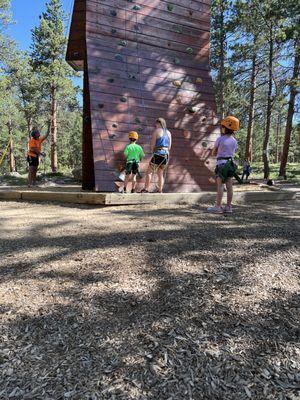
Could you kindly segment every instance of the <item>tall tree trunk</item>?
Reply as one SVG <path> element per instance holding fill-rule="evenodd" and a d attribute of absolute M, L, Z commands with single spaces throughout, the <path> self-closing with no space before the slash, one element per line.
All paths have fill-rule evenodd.
<path fill-rule="evenodd" d="M 273 76 L 273 59 L 274 47 L 273 32 L 273 28 L 271 24 L 270 31 L 269 54 L 268 77 L 268 89 L 267 104 L 266 125 L 265 134 L 263 144 L 263 152 L 264 174 L 264 179 L 269 179 L 270 172 L 269 163 L 269 143 L 271 123 L 272 109 L 272 94 L 273 84 L 272 80 Z"/>
<path fill-rule="evenodd" d="M 224 79 L 225 73 L 224 74 L 225 68 L 225 50 L 226 36 L 224 24 L 224 1 L 222 1 L 221 4 L 220 25 L 220 63 L 219 80 L 220 88 L 220 104 L 221 118 L 224 119 L 225 117 L 225 102 L 224 97 L 225 99 Z"/>
<path fill-rule="evenodd" d="M 281 125 L 281 113 L 279 112 L 278 114 L 276 130 L 276 143 L 275 158 L 275 162 L 278 163 L 279 161 L 279 143 L 280 139 Z"/>
<path fill-rule="evenodd" d="M 256 61 L 257 59 L 255 51 L 252 60 L 251 86 L 250 97 L 249 117 L 248 118 L 247 138 L 246 140 L 245 159 L 247 159 L 248 158 L 251 163 L 253 160 L 253 129 L 254 125 L 255 107 L 256 84 L 257 65 Z"/>
<path fill-rule="evenodd" d="M 51 87 L 51 140 L 51 169 L 53 173 L 56 173 L 58 168 L 57 144 L 57 97 L 56 99 L 57 94 L 57 90 L 55 84 L 52 84 Z"/>
<path fill-rule="evenodd" d="M 297 94 L 297 90 L 296 83 L 299 77 L 299 67 L 300 61 L 299 46 L 295 45 L 295 55 L 293 73 L 293 77 L 290 86 L 290 94 L 288 110 L 286 126 L 284 142 L 279 173 L 279 177 L 286 178 L 286 168 L 288 157 L 290 142 L 293 122 L 293 118 L 295 109 L 295 99 Z"/>
<path fill-rule="evenodd" d="M 13 136 L 12 123 L 10 120 L 7 124 L 10 141 L 9 150 L 9 164 L 10 172 L 16 172 L 16 168 L 14 152 L 14 145 Z"/>

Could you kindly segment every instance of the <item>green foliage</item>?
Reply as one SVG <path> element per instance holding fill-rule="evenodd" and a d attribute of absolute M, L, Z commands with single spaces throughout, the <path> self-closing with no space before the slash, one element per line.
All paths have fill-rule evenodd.
<path fill-rule="evenodd" d="M 232 1 L 212 0 L 212 21 L 211 64 L 217 96 L 217 105 L 219 116 L 223 108 L 225 114 L 235 114 L 241 121 L 241 129 L 238 134 L 240 159 L 244 158 L 249 115 L 252 64 L 254 56 L 256 64 L 256 81 L 257 85 L 254 108 L 255 113 L 253 145 L 254 161 L 260 161 L 262 157 L 262 150 L 267 118 L 266 111 L 268 88 L 268 65 L 270 34 L 272 34 L 274 42 L 271 101 L 272 103 L 269 147 L 270 161 L 275 163 L 281 155 L 287 116 L 288 101 L 292 72 L 292 66 L 297 42 L 299 52 L 300 25 L 299 21 L 300 9 L 300 2 L 293 0 L 283 2 L 279 0 L 238 0 Z M 289 161 L 300 162 L 300 156 L 296 149 L 295 143 L 299 141 L 299 130 L 293 129 Z M 294 117 L 295 125 L 300 115 L 296 113 Z M 299 109 L 299 98 L 297 98 L 295 110 Z"/>

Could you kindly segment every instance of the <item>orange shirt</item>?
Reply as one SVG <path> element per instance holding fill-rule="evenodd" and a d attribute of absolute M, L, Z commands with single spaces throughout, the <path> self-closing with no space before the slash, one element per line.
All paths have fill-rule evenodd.
<path fill-rule="evenodd" d="M 32 151 L 30 149 L 37 148 L 39 152 L 41 152 L 42 146 L 41 146 L 45 138 L 41 137 L 38 139 L 32 138 L 29 140 L 28 149 L 28 155 L 33 157 L 37 157 L 37 154 Z"/>

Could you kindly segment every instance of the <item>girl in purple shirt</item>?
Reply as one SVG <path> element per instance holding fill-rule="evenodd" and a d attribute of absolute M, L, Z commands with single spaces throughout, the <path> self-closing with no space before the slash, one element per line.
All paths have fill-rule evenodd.
<path fill-rule="evenodd" d="M 239 128 L 239 120 L 231 115 L 221 121 L 221 136 L 216 141 L 212 151 L 212 155 L 217 157 L 216 175 L 217 189 L 217 197 L 215 206 L 207 208 L 208 213 L 209 212 L 221 214 L 222 213 L 232 213 L 233 186 L 232 179 L 234 172 L 235 172 L 234 155 L 237 150 L 237 140 L 232 136 Z M 227 192 L 227 203 L 225 207 L 222 207 L 222 201 L 224 188 L 223 184 L 224 172 L 226 176 L 225 181 Z M 231 160 L 231 165 L 226 164 Z"/>

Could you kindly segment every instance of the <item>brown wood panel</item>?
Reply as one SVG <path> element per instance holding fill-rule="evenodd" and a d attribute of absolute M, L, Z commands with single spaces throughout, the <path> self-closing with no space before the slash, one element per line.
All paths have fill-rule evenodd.
<path fill-rule="evenodd" d="M 148 155 L 140 165 L 145 171 L 151 156 L 150 139 L 157 116 L 165 117 L 173 136 L 173 144 L 167 178 L 166 191 L 197 191 L 210 186 L 209 178 L 213 176 L 215 160 L 211 158 L 208 148 L 212 147 L 217 131 L 216 124 L 214 92 L 208 66 L 209 46 L 209 11 L 210 1 L 190 0 L 187 8 L 180 0 L 172 0 L 173 10 L 168 10 L 168 0 L 137 0 L 133 3 L 123 0 L 113 0 L 109 3 L 104 0 L 78 0 L 74 8 L 73 23 L 81 19 L 86 7 L 87 13 L 84 18 L 85 30 L 75 28 L 70 36 L 69 45 L 75 59 L 76 47 L 83 43 L 87 45 L 86 62 L 89 81 L 88 94 L 90 102 L 90 115 L 93 143 L 95 178 L 95 189 L 101 191 L 114 191 L 116 187 L 113 181 L 114 173 L 123 161 L 123 150 L 127 143 L 128 130 L 135 128 L 140 134 L 140 142 Z M 184 81 L 180 89 L 174 86 L 173 81 L 179 79 Z M 192 114 L 187 110 L 190 105 L 198 107 L 197 113 Z M 142 8 L 136 12 L 131 9 L 136 3 Z M 123 60 L 116 60 L 116 54 L 122 54 Z M 193 54 L 188 54 L 187 47 L 193 47 Z M 196 78 L 202 78 L 201 84 L 196 84 Z M 122 46 L 121 40 L 126 40 L 126 46 Z M 111 11 L 116 11 L 116 16 L 111 15 Z M 180 59 L 180 64 L 174 61 Z"/>
<path fill-rule="evenodd" d="M 204 10 L 194 9 L 181 5 L 176 6 L 172 12 L 167 11 L 168 2 L 148 0 L 136 0 L 134 4 L 140 5 L 141 9 L 136 14 L 139 19 L 143 19 L 148 16 L 156 17 L 164 21 L 171 21 L 176 23 L 180 22 L 183 26 L 204 26 L 208 31 L 210 24 L 210 14 Z M 128 9 L 134 7 L 125 0 L 119 0 L 110 5 L 112 9 L 121 12 L 126 8 Z M 98 2 L 95 0 L 89 0 L 87 4 L 88 10 L 93 11 L 97 13 L 99 6 L 97 7 Z M 207 11 L 210 7 L 206 7 Z"/>

